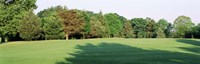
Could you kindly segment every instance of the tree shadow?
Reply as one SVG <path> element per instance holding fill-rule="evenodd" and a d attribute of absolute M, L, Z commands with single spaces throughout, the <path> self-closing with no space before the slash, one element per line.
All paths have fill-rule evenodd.
<path fill-rule="evenodd" d="M 180 49 L 181 49 L 195 53 L 200 54 L 200 47 L 192 47 L 192 48 L 180 47 Z"/>
<path fill-rule="evenodd" d="M 133 47 L 126 45 L 119 44 L 113 43 L 103 43 L 98 45 L 88 44 L 83 46 L 79 45 L 75 48 L 81 50 L 74 53 L 70 54 L 71 55 L 75 57 L 71 58 L 65 58 L 66 61 L 60 62 L 56 62 L 56 64 L 200 64 L 199 58 L 200 60 L 200 55 L 190 54 L 183 53 L 177 52 L 173 52 L 157 50 L 147 50 L 135 47 Z"/>
<path fill-rule="evenodd" d="M 194 45 L 194 47 L 189 47 L 191 48 L 185 47 L 178 47 L 181 49 L 195 53 L 200 54 L 200 41 L 192 40 L 179 39 L 179 40 L 176 41 L 178 42 L 188 44 Z"/>
<path fill-rule="evenodd" d="M 179 39 L 175 41 L 179 42 L 189 44 L 196 46 L 200 46 L 200 41 L 193 40 L 185 39 Z"/>

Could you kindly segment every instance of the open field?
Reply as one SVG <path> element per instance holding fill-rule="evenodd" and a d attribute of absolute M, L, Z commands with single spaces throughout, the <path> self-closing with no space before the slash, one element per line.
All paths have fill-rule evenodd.
<path fill-rule="evenodd" d="M 13 42 L 4 44 L 0 44 L 0 64 L 200 64 L 200 40 L 196 39 L 124 39 L 116 38 L 114 39 L 100 39 L 78 40 L 71 40 L 67 41 L 63 40 L 39 41 L 33 41 L 27 42 L 29 41 L 19 42 Z"/>

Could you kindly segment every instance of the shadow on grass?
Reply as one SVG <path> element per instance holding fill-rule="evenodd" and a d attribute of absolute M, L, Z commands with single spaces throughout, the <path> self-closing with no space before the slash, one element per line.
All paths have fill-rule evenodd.
<path fill-rule="evenodd" d="M 200 41 L 193 40 L 185 39 L 179 39 L 175 41 L 179 42 L 189 44 L 196 46 L 200 46 Z"/>
<path fill-rule="evenodd" d="M 192 48 L 180 47 L 180 49 L 181 49 L 195 53 L 200 54 L 200 47 L 192 47 Z"/>
<path fill-rule="evenodd" d="M 180 47 L 180 49 L 181 49 L 195 53 L 200 54 L 200 41 L 192 40 L 180 39 L 176 41 L 178 42 L 188 44 L 194 45 L 195 47 L 188 48 L 186 47 Z"/>
<path fill-rule="evenodd" d="M 69 54 L 75 57 L 71 58 L 65 58 L 66 61 L 60 62 L 56 62 L 56 64 L 200 64 L 200 56 L 198 55 L 189 54 L 176 52 L 163 51 L 159 50 L 145 50 L 140 48 L 128 46 L 126 45 L 111 43 L 101 43 L 103 44 L 95 45 L 89 44 L 82 46 L 78 45 L 76 48 L 80 50 L 74 54 Z"/>

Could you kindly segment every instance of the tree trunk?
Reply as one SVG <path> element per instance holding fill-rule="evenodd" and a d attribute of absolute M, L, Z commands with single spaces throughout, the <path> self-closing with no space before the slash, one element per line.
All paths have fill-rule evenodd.
<path fill-rule="evenodd" d="M 83 33 L 83 39 L 85 39 L 85 33 Z"/>
<path fill-rule="evenodd" d="M 66 38 L 67 41 L 68 39 L 68 34 L 65 34 Z"/>
<path fill-rule="evenodd" d="M 5 43 L 5 37 L 3 36 L 1 36 L 1 43 Z"/>

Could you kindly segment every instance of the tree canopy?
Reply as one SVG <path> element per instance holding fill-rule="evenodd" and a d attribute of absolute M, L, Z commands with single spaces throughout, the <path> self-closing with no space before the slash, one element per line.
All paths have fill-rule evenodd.
<path fill-rule="evenodd" d="M 18 25 L 19 27 L 19 22 L 23 20 L 21 19 L 25 16 L 24 13 L 28 12 L 32 10 L 32 11 L 37 8 L 36 4 L 35 6 L 36 0 L 0 0 L 0 19 L 1 17 L 0 22 L 1 38 L 2 38 L 1 42 L 5 42 L 5 37 L 9 37 L 8 40 L 14 40 L 18 39 L 19 36 L 16 34 L 20 34 L 19 33 L 17 29 Z"/>
<path fill-rule="evenodd" d="M 192 19 L 186 16 L 179 16 L 174 22 L 173 28 L 174 26 L 174 31 L 176 35 L 173 36 L 175 37 L 182 38 L 186 36 L 186 33 L 191 31 L 194 26 L 194 25 L 191 20 Z"/>
<path fill-rule="evenodd" d="M 74 9 L 69 9 L 65 6 L 59 6 L 51 7 L 47 9 L 45 9 L 36 14 L 34 14 L 33 10 L 37 8 L 36 4 L 36 0 L 0 0 L 0 34 L 1 42 L 5 42 L 6 40 L 10 41 L 27 40 L 43 40 L 62 39 L 66 38 L 67 40 L 77 38 L 75 39 L 94 38 L 112 38 L 116 37 L 121 38 L 200 38 L 200 24 L 195 25 L 192 21 L 190 17 L 184 16 L 180 16 L 172 23 L 174 24 L 170 23 L 165 19 L 155 20 L 149 17 L 143 18 L 136 18 L 128 19 L 116 13 L 104 13 L 101 11 L 97 13 L 95 13 L 91 11 Z"/>
<path fill-rule="evenodd" d="M 59 12 L 59 15 L 62 19 L 62 21 L 64 25 L 64 30 L 66 38 L 67 39 L 69 38 L 67 37 L 71 34 L 73 34 L 77 33 L 82 34 L 82 33 L 84 29 L 84 24 L 85 24 L 83 19 L 82 19 L 78 13 L 78 11 L 74 9 L 70 10 L 63 10 Z"/>

